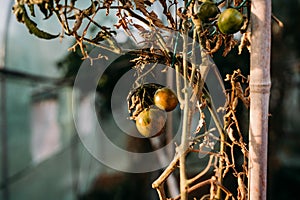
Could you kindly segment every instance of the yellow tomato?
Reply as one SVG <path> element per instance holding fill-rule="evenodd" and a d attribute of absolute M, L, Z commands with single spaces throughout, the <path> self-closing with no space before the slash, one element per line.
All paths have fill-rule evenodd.
<path fill-rule="evenodd" d="M 171 89 L 164 87 L 165 88 L 158 89 L 155 94 L 154 97 L 154 104 L 159 108 L 166 111 L 167 112 L 171 111 L 175 109 L 178 103 L 178 101 L 177 97 L 173 91 Z"/>
<path fill-rule="evenodd" d="M 151 107 L 144 110 L 140 113 L 139 114 L 136 119 L 136 125 L 137 129 L 141 135 L 148 138 L 157 136 L 163 133 L 164 131 L 166 121 L 167 117 L 166 112 L 157 108 Z"/>

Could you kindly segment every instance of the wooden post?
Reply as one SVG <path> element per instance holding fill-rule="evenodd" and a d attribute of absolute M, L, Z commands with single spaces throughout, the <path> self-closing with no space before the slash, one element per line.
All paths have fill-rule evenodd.
<path fill-rule="evenodd" d="M 249 195 L 248 199 L 253 200 L 266 200 L 267 178 L 267 161 L 268 129 L 269 101 L 271 81 L 270 76 L 270 63 L 271 41 L 271 0 L 251 0 L 251 35 L 250 82 L 250 111 L 249 134 Z"/>

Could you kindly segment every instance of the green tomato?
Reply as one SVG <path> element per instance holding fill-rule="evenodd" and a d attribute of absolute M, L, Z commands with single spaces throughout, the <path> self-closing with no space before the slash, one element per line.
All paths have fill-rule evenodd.
<path fill-rule="evenodd" d="M 216 17 L 219 12 L 219 10 L 215 3 L 214 3 L 210 1 L 206 1 L 200 5 L 197 13 L 198 17 L 203 21 L 207 21 L 211 18 L 212 18 Z"/>
<path fill-rule="evenodd" d="M 232 34 L 238 32 L 243 25 L 244 21 L 243 16 L 237 9 L 231 8 L 227 8 L 226 10 L 221 13 L 218 19 L 218 23 L 217 24 L 220 31 L 224 34 Z"/>
<path fill-rule="evenodd" d="M 155 105 L 159 108 L 166 111 L 167 112 L 171 111 L 175 109 L 178 103 L 178 101 L 177 97 L 174 92 L 170 89 L 166 87 L 159 89 L 155 92 L 154 99 L 154 105 Z"/>
<path fill-rule="evenodd" d="M 137 129 L 141 135 L 148 138 L 158 136 L 164 132 L 165 125 L 167 117 L 166 112 L 157 108 L 156 108 L 151 107 L 144 110 L 140 113 L 139 114 L 136 119 L 136 125 Z"/>

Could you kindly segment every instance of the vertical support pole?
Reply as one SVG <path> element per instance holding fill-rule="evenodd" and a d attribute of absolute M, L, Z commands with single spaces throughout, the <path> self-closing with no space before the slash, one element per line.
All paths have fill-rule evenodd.
<path fill-rule="evenodd" d="M 271 0 L 252 0 L 251 3 L 251 36 L 250 79 L 250 100 L 251 98 L 250 109 L 249 136 L 249 195 L 248 199 L 253 200 L 266 200 L 267 178 L 267 157 L 268 135 L 268 125 L 270 86 L 271 86 L 270 69 L 271 38 Z"/>

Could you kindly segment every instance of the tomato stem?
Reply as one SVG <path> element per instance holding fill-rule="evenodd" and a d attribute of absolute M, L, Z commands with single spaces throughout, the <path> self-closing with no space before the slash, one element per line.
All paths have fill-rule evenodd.
<path fill-rule="evenodd" d="M 244 0 L 244 1 L 240 3 L 241 4 L 232 8 L 238 9 L 242 8 L 248 0 Z"/>

